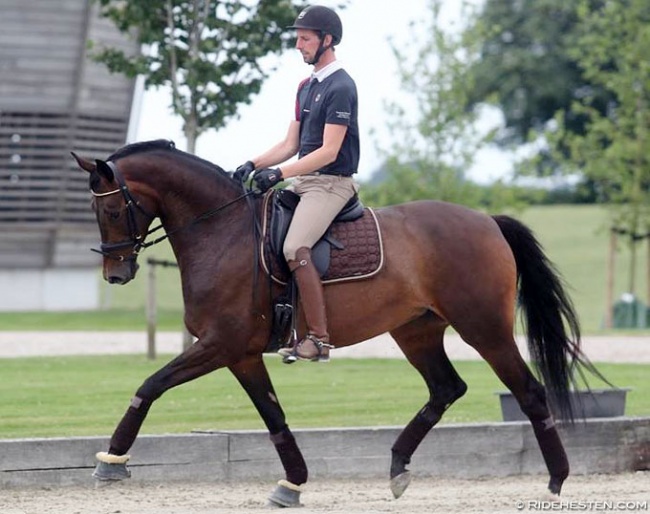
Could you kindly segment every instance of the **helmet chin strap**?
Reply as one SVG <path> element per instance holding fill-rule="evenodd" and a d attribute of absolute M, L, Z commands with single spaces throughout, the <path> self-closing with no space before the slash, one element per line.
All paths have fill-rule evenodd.
<path fill-rule="evenodd" d="M 307 63 L 311 65 L 316 65 L 325 51 L 333 46 L 332 44 L 325 46 L 324 43 L 325 36 L 323 36 L 320 40 L 320 44 L 312 60 Z"/>

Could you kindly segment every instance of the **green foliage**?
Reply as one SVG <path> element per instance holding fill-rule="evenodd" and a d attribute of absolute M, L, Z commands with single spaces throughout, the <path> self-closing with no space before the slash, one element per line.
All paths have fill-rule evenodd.
<path fill-rule="evenodd" d="M 387 106 L 391 120 L 388 125 L 395 144 L 383 152 L 386 157 L 386 180 L 381 183 L 369 186 L 364 193 L 371 203 L 382 205 L 425 198 L 444 200 L 474 206 L 481 204 L 481 190 L 465 178 L 465 170 L 470 168 L 477 150 L 492 136 L 480 133 L 476 127 L 477 112 L 466 110 L 468 87 L 466 70 L 475 54 L 476 41 L 465 34 L 448 31 L 440 18 L 441 0 L 430 0 L 428 19 L 419 21 L 426 39 L 415 43 L 420 45 L 414 58 L 396 48 L 392 47 L 398 64 L 403 91 L 410 96 L 409 107 L 393 102 Z M 463 20 L 470 20 L 474 15 L 470 5 L 464 3 Z"/>
<path fill-rule="evenodd" d="M 647 204 L 649 199 L 650 171 L 648 167 L 650 156 L 650 140 L 647 133 L 650 123 L 650 66 L 650 11 L 645 1 L 631 0 L 624 2 L 607 4 L 602 9 L 591 11 L 582 3 L 582 22 L 580 36 L 572 53 L 577 58 L 587 77 L 596 84 L 609 90 L 616 99 L 609 112 L 603 115 L 594 107 L 594 96 L 589 93 L 571 107 L 587 119 L 587 131 L 583 134 L 567 134 L 560 131 L 553 133 L 551 141 L 561 149 L 568 148 L 568 167 L 580 170 L 596 182 L 604 200 L 615 203 Z M 559 112 L 558 119 L 562 119 L 567 115 Z"/>
<path fill-rule="evenodd" d="M 380 184 L 364 186 L 361 191 L 363 200 L 370 205 L 382 206 L 423 199 L 431 199 L 477 205 L 479 200 L 480 188 L 475 184 L 466 180 L 454 169 L 444 164 L 419 161 L 412 164 L 401 164 L 396 157 L 392 157 L 385 163 L 386 177 Z"/>
<path fill-rule="evenodd" d="M 270 70 L 268 56 L 278 54 L 291 45 L 292 34 L 287 29 L 304 3 L 287 0 L 268 0 L 261 2 L 232 0 L 100 0 L 103 15 L 111 19 L 120 31 L 134 35 L 143 48 L 142 55 L 131 56 L 115 48 L 94 49 L 94 59 L 106 64 L 110 70 L 133 76 L 140 74 L 144 76 L 146 87 L 172 86 L 172 109 L 184 120 L 184 130 L 188 140 L 188 151 L 193 152 L 196 138 L 208 129 L 223 127 L 228 120 L 236 116 L 240 104 L 250 103 L 252 96 L 258 93 Z"/>
<path fill-rule="evenodd" d="M 587 90 L 581 99 L 572 103 L 571 112 L 581 115 L 586 120 L 584 133 L 576 134 L 565 130 L 568 112 L 557 113 L 557 129 L 547 131 L 547 137 L 557 161 L 563 164 L 566 172 L 580 172 L 591 180 L 602 201 L 609 203 L 610 225 L 628 235 L 628 242 L 633 247 L 641 240 L 637 236 L 646 234 L 650 229 L 650 114 L 650 8 L 644 0 L 628 0 L 620 2 L 607 2 L 599 9 L 591 9 L 588 1 L 579 3 L 580 23 L 575 46 L 570 52 L 582 68 L 584 76 L 599 89 L 608 91 L 615 100 L 604 114 L 598 107 L 598 98 Z M 630 283 L 634 283 L 636 266 L 633 259 L 630 265 Z"/>
<path fill-rule="evenodd" d="M 0 425 L 0 438 L 57 437 L 110 435 L 128 406 L 129 399 L 145 378 L 164 364 L 165 360 L 149 361 L 139 356 L 86 356 L 76 357 L 0 359 L 3 379 L 0 383 L 0 401 L 3 406 L 3 421 Z M 295 364 L 290 369 L 274 356 L 264 358 L 291 428 L 350 426 L 404 426 L 428 399 L 426 388 L 419 374 L 404 360 L 374 359 L 335 359 L 326 367 Z M 182 433 L 194 430 L 263 429 L 264 425 L 244 391 L 225 369 L 170 390 L 154 404 L 142 429 L 144 434 Z M 455 363 L 456 369 L 469 386 L 469 392 L 444 415 L 443 423 L 500 421 L 501 417 L 496 392 L 506 390 L 485 362 L 460 361 Z M 634 388 L 628 396 L 627 415 L 640 416 L 650 414 L 650 382 L 646 379 L 649 365 L 602 365 L 598 367 L 615 385 Z"/>
<path fill-rule="evenodd" d="M 527 143 L 531 132 L 541 132 L 559 109 L 572 113 L 563 120 L 565 130 L 574 133 L 581 133 L 584 128 L 584 117 L 570 110 L 571 103 L 588 88 L 595 98 L 594 106 L 602 112 L 606 111 L 609 95 L 601 89 L 595 87 L 588 77 L 584 76 L 571 52 L 575 40 L 578 23 L 578 2 L 567 2 L 563 0 L 486 0 L 475 24 L 470 29 L 481 42 L 480 59 L 476 59 L 470 71 L 472 77 L 469 106 L 487 102 L 501 108 L 505 122 L 505 130 L 499 137 L 499 143 L 506 145 Z M 603 0 L 589 0 L 588 5 L 601 5 Z"/>
<path fill-rule="evenodd" d="M 394 158 L 390 158 L 385 164 L 379 181 L 364 184 L 360 191 L 360 196 L 363 202 L 370 206 L 378 207 L 419 200 L 437 200 L 463 204 L 492 213 L 499 213 L 505 210 L 520 212 L 526 204 L 538 202 L 544 197 L 544 193 L 499 181 L 489 185 L 481 185 L 458 176 L 456 171 L 445 166 L 434 168 L 435 164 L 421 163 L 411 165 L 401 164 Z"/>

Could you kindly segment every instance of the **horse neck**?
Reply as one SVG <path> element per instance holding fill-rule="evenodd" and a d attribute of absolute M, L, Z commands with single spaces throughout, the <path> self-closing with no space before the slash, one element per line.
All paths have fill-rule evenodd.
<path fill-rule="evenodd" d="M 178 157 L 173 154 L 152 152 L 132 156 L 118 162 L 118 166 L 131 186 L 141 190 L 155 205 L 155 209 L 160 218 L 170 224 L 169 228 L 173 229 L 175 224 L 185 222 L 218 205 L 224 204 L 237 197 L 238 191 L 228 183 L 229 179 L 217 171 L 186 158 Z"/>
<path fill-rule="evenodd" d="M 241 233 L 240 225 L 250 225 L 251 213 L 245 200 L 237 200 L 243 193 L 229 183 L 229 178 L 212 169 L 190 160 L 179 159 L 162 155 L 141 159 L 137 166 L 125 166 L 125 174 L 129 172 L 128 177 L 146 189 L 156 205 L 155 209 L 167 234 L 172 234 L 169 238 L 177 258 L 181 262 L 182 255 L 188 251 L 197 254 L 215 250 L 206 247 L 200 234 L 215 234 L 208 239 L 219 239 L 224 235 Z M 198 218 L 223 206 L 223 209 L 206 219 L 198 222 Z"/>

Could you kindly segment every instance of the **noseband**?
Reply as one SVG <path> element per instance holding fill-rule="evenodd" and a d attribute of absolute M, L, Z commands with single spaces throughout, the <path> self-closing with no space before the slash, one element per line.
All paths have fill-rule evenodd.
<path fill-rule="evenodd" d="M 221 206 L 204 213 L 188 223 L 171 230 L 150 242 L 146 242 L 147 237 L 163 228 L 162 223 L 149 231 L 143 236 L 138 230 L 136 219 L 136 210 L 149 218 L 149 223 L 156 217 L 152 214 L 147 212 L 131 194 L 125 181 L 118 169 L 116 164 L 111 161 L 107 161 L 107 165 L 111 168 L 119 187 L 114 190 L 99 194 L 91 189 L 91 193 L 95 198 L 99 198 L 121 193 L 125 202 L 127 213 L 127 223 L 130 236 L 127 240 L 115 243 L 101 243 L 99 249 L 91 248 L 91 251 L 101 254 L 105 257 L 120 261 L 135 261 L 142 250 L 168 239 L 172 234 L 190 227 L 213 216 L 219 212 L 242 199 L 254 194 L 254 190 L 249 190 Z M 131 254 L 127 256 L 114 254 L 116 252 L 128 247 L 132 248 Z"/>

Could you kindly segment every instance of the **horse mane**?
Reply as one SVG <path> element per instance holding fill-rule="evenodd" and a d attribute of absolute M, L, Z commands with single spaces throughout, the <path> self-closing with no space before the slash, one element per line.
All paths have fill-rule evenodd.
<path fill-rule="evenodd" d="M 114 161 L 127 157 L 134 154 L 156 150 L 175 150 L 175 144 L 173 141 L 164 139 L 158 139 L 147 141 L 134 143 L 123 146 L 110 155 L 107 160 Z"/>
<path fill-rule="evenodd" d="M 126 145 L 120 148 L 108 157 L 108 161 L 115 161 L 136 154 L 158 150 L 162 150 L 171 152 L 178 156 L 194 162 L 217 172 L 230 180 L 229 174 L 221 167 L 211 162 L 189 153 L 177 149 L 175 145 L 174 141 L 165 139 L 157 139 L 148 141 L 138 142 Z"/>

